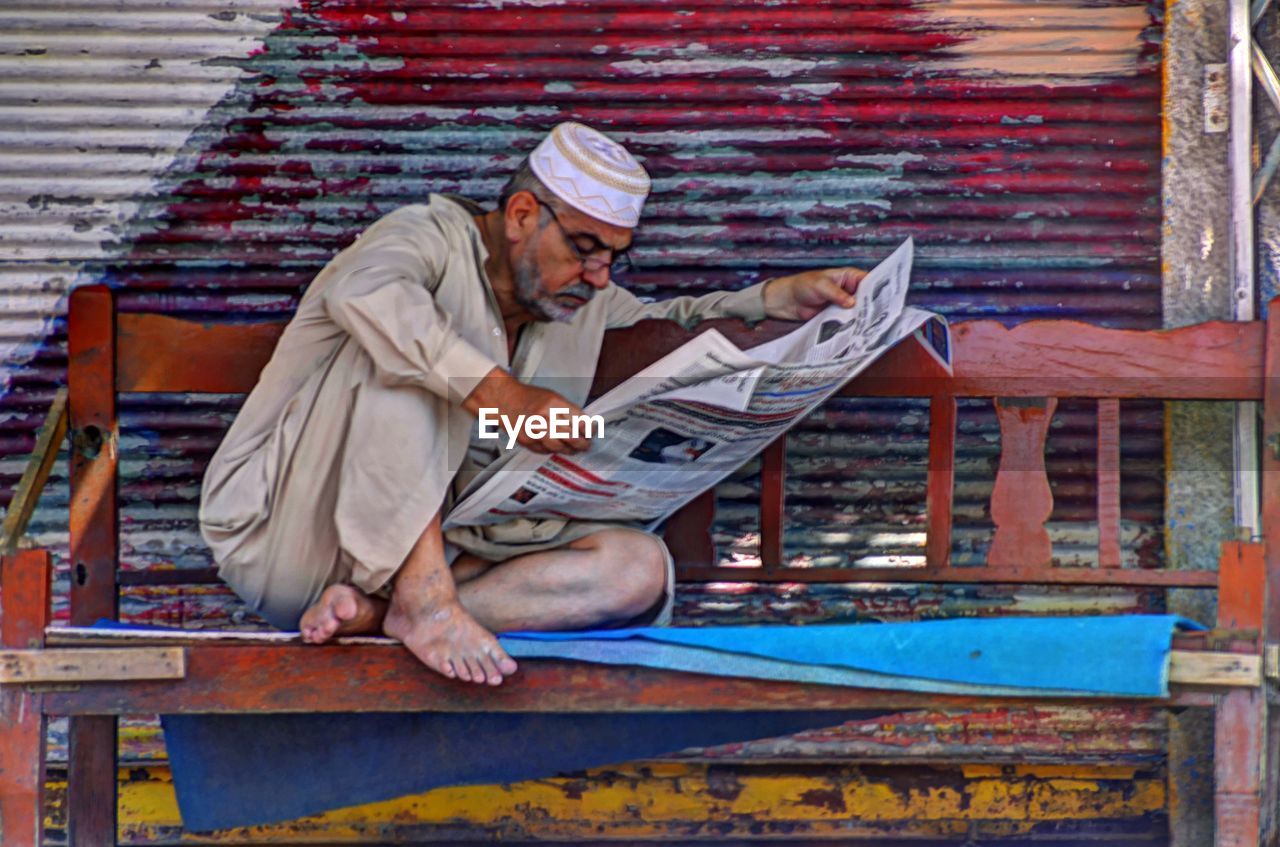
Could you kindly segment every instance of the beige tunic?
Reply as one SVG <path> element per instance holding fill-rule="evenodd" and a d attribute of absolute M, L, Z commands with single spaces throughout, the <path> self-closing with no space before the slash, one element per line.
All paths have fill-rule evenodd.
<path fill-rule="evenodd" d="M 309 287 L 272 356 L 208 468 L 202 490 L 199 524 L 225 579 L 243 599 L 278 626 L 290 627 L 328 585 L 346 581 L 370 593 L 384 589 L 432 517 L 498 452 L 475 440 L 476 420 L 458 404 L 496 364 L 524 381 L 556 390 L 577 404 L 584 404 L 606 330 L 650 318 L 669 318 L 690 326 L 708 317 L 763 318 L 762 287 L 645 304 L 614 284 L 599 292 L 567 323 L 536 322 L 525 326 L 510 362 L 504 326 L 483 267 L 488 254 L 472 216 L 481 210 L 465 201 L 433 194 L 427 204 L 404 207 L 379 220 L 326 266 Z M 449 531 L 448 541 L 491 561 L 558 545 L 592 532 L 592 525 L 526 520 L 503 526 Z"/>

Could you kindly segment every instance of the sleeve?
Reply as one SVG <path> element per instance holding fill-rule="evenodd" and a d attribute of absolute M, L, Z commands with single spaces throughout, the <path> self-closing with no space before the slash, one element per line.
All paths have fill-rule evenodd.
<path fill-rule="evenodd" d="M 435 228 L 394 225 L 368 232 L 353 248 L 322 293 L 326 314 L 370 355 L 379 379 L 388 385 L 415 385 L 456 403 L 461 402 L 497 363 L 464 339 L 453 329 L 450 316 L 439 308 L 431 292 L 438 286 L 449 250 L 444 234 Z"/>
<path fill-rule="evenodd" d="M 766 318 L 762 291 L 767 281 L 733 292 L 715 292 L 700 296 L 682 296 L 655 303 L 643 303 L 628 291 L 616 285 L 612 286 L 606 329 L 625 327 L 646 319 L 667 319 L 675 321 L 689 330 L 702 320 L 721 318 L 738 318 L 749 321 L 758 321 Z"/>

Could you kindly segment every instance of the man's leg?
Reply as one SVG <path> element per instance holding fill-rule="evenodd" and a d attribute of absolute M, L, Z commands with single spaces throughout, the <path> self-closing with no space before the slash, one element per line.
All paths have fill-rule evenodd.
<path fill-rule="evenodd" d="M 631 620 L 654 607 L 665 595 L 667 575 L 666 552 L 656 538 L 643 532 L 623 529 L 605 529 L 556 549 L 524 555 L 490 567 L 458 585 L 460 602 L 479 622 L 492 631 L 584 629 Z"/>
<path fill-rule="evenodd" d="M 383 632 L 404 642 L 425 664 L 446 676 L 497 685 L 515 669 L 515 664 L 492 636 L 493 631 L 578 629 L 629 620 L 654 607 L 667 591 L 667 556 L 658 539 L 636 530 L 606 529 L 553 550 L 520 556 L 495 565 L 464 555 L 451 571 L 445 560 L 439 515 L 429 525 L 395 577 L 391 603 L 367 595 L 348 585 L 331 586 L 301 619 L 304 639 L 318 644 L 335 635 L 374 632 L 380 620 Z"/>

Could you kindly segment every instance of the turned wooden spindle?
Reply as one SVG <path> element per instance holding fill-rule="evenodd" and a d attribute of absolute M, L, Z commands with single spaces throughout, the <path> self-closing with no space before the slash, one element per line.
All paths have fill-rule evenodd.
<path fill-rule="evenodd" d="M 995 403 L 1001 436 L 1001 455 L 991 501 L 991 514 L 996 530 L 988 555 L 987 565 L 993 566 L 1049 567 L 1052 557 L 1051 544 L 1045 524 L 1052 512 L 1053 500 L 1045 465 L 1045 447 L 1050 423 L 1057 404 L 1056 398 L 996 398 Z"/>

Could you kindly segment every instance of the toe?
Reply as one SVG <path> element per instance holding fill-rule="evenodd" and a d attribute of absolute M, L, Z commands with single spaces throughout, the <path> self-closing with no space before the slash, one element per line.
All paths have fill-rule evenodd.
<path fill-rule="evenodd" d="M 443 675 L 451 679 L 457 678 L 458 674 L 452 661 L 447 658 L 437 663 L 429 663 L 431 667 L 437 670 Z"/>
<path fill-rule="evenodd" d="M 490 654 L 494 659 L 498 670 L 504 675 L 510 675 L 516 672 L 518 665 L 500 646 L 495 646 Z"/>
<path fill-rule="evenodd" d="M 470 656 L 463 659 L 467 666 L 470 677 L 470 681 L 477 684 L 482 684 L 486 682 L 486 672 L 475 656 Z"/>
<path fill-rule="evenodd" d="M 498 669 L 497 664 L 490 654 L 487 653 L 477 657 L 477 662 L 484 671 L 488 684 L 493 685 L 500 685 L 504 677 Z"/>
<path fill-rule="evenodd" d="M 471 673 L 464 659 L 460 656 L 454 656 L 449 660 L 456 673 L 458 678 L 464 681 L 471 681 Z"/>

